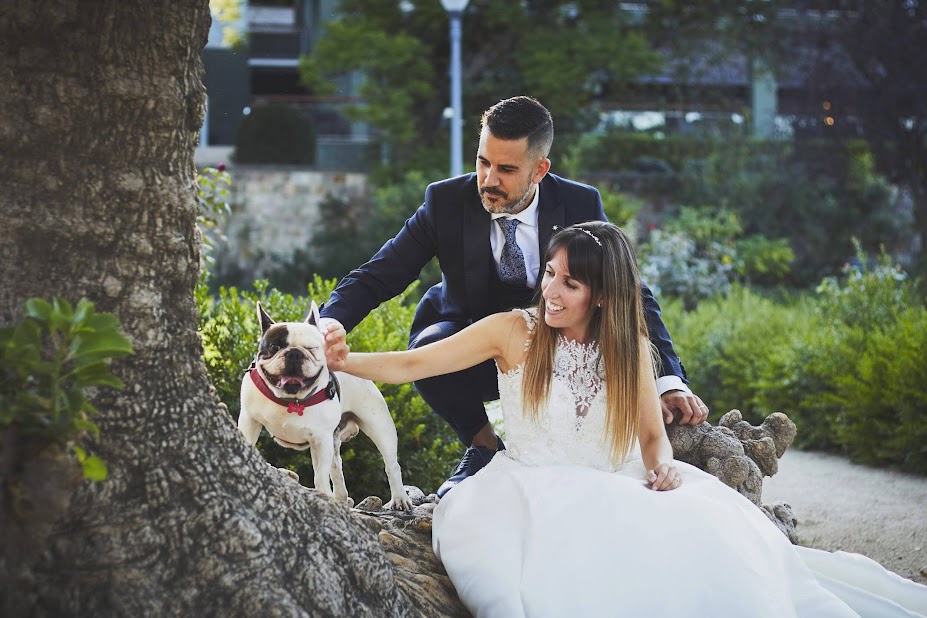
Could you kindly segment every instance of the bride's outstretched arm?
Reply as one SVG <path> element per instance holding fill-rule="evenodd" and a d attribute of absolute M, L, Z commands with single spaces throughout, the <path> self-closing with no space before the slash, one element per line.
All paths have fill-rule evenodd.
<path fill-rule="evenodd" d="M 515 312 L 490 315 L 447 338 L 412 350 L 393 352 L 371 353 L 349 353 L 343 371 L 361 377 L 382 382 L 398 384 L 459 371 L 493 358 L 501 361 L 503 369 L 521 362 L 527 331 L 524 320 Z"/>
<path fill-rule="evenodd" d="M 675 489 L 681 482 L 673 458 L 672 448 L 668 439 L 662 418 L 660 400 L 657 392 L 650 343 L 646 340 L 642 340 L 641 347 L 639 377 L 639 403 L 640 407 L 639 440 L 643 461 L 648 471 L 648 480 L 654 490 L 664 490 Z"/>

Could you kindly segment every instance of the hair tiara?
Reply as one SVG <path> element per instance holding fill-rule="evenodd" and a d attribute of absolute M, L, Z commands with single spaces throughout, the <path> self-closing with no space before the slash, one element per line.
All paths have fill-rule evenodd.
<path fill-rule="evenodd" d="M 603 248 L 602 241 L 601 243 L 600 239 L 587 229 L 580 227 L 573 228 L 586 234 L 592 238 L 600 248 Z M 556 232 L 565 229 L 558 226 L 554 225 L 552 229 Z"/>

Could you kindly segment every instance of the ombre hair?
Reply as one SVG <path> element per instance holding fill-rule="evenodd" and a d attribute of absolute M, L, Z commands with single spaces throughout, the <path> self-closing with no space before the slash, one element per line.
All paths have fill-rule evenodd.
<path fill-rule="evenodd" d="M 587 337 L 597 340 L 604 373 L 607 415 L 605 438 L 609 446 L 613 462 L 619 465 L 624 462 L 639 431 L 641 342 L 649 340 L 641 298 L 641 285 L 635 254 L 630 240 L 620 228 L 607 222 L 587 222 L 558 230 L 551 239 L 542 262 L 542 268 L 561 249 L 565 250 L 570 277 L 590 287 L 590 303 L 601 295 L 601 308 L 596 308 L 588 328 Z M 528 348 L 523 373 L 522 395 L 526 413 L 537 419 L 549 397 L 559 333 L 545 323 L 544 316 L 545 301 L 540 295 L 537 302 L 538 323 Z"/>

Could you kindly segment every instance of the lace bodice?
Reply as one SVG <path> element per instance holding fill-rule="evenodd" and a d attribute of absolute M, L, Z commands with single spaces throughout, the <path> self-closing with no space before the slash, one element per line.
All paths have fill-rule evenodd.
<path fill-rule="evenodd" d="M 536 420 L 524 413 L 521 394 L 523 369 L 520 365 L 505 373 L 499 371 L 498 377 L 507 455 L 528 465 L 567 464 L 583 465 L 611 472 L 619 468 L 611 462 L 605 438 L 606 415 L 604 379 L 604 370 L 597 344 L 582 344 L 561 338 L 558 342 L 554 360 L 554 370 L 550 396 L 546 410 L 541 410 Z M 522 311 L 532 333 L 537 319 L 533 312 Z M 641 458 L 636 444 L 630 455 L 630 460 Z"/>

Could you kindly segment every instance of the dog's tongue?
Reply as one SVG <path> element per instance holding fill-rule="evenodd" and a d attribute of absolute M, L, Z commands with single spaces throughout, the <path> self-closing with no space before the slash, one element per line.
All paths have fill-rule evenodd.
<path fill-rule="evenodd" d="M 289 376 L 282 376 L 276 384 L 277 388 L 291 394 L 298 392 L 304 388 L 304 382 L 300 378 Z"/>

